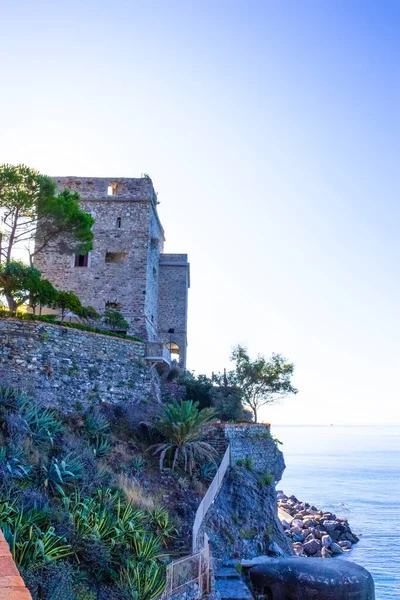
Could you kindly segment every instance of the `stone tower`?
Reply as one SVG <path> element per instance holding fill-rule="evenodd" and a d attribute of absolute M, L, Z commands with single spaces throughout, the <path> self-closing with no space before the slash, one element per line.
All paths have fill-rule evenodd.
<path fill-rule="evenodd" d="M 109 178 L 55 177 L 58 191 L 68 188 L 81 194 L 81 208 L 91 214 L 95 220 L 93 250 L 87 255 L 58 254 L 47 248 L 35 257 L 35 265 L 56 288 L 75 292 L 85 306 L 93 306 L 100 314 L 108 307 L 119 309 L 130 325 L 130 333 L 149 341 L 164 341 L 172 350 L 173 356 L 179 354 L 179 364 L 186 366 L 187 324 L 187 307 L 189 280 L 189 266 L 186 255 L 163 254 L 164 231 L 157 212 L 157 198 L 150 178 Z"/>

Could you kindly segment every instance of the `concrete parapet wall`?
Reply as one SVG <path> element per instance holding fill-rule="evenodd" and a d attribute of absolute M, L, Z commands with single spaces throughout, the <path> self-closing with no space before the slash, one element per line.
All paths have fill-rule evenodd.
<path fill-rule="evenodd" d="M 150 368 L 144 362 L 145 344 L 141 343 L 39 322 L 30 322 L 7 319 L 0 321 L 0 380 L 2 384 L 20 389 L 37 398 L 41 404 L 65 410 L 75 410 L 78 403 L 86 406 L 94 402 L 142 401 L 150 395 L 156 398 L 160 396 L 158 375 Z"/>

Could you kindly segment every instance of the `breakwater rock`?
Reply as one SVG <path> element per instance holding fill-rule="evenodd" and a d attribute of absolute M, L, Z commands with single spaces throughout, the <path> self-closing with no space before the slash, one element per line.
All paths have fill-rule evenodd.
<path fill-rule="evenodd" d="M 321 560 L 309 561 L 296 557 L 287 557 L 285 558 L 271 559 L 267 562 L 254 567 L 250 571 L 250 578 L 256 597 L 262 597 L 274 600 L 305 600 L 312 598 L 320 600 L 375 600 L 374 583 L 372 577 L 368 571 L 362 567 L 349 561 L 325 561 Z"/>
<path fill-rule="evenodd" d="M 325 512 L 307 503 L 301 502 L 294 496 L 287 496 L 281 491 L 277 491 L 278 514 L 286 536 L 291 540 L 295 554 L 299 556 L 303 556 L 329 558 L 350 550 L 354 544 L 360 540 L 351 530 L 347 519 L 338 517 L 330 512 Z"/>

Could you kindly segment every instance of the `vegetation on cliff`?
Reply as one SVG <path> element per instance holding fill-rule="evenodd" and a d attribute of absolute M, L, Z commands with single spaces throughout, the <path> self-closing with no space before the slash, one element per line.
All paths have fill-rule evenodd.
<path fill-rule="evenodd" d="M 179 455 L 172 449 L 166 448 L 164 454 L 165 466 L 176 466 L 176 472 L 160 476 L 158 460 L 149 449 L 152 445 L 173 442 L 165 427 L 166 416 L 162 410 L 155 419 L 160 432 L 139 423 L 150 420 L 147 406 L 107 405 L 65 415 L 58 411 L 43 408 L 24 394 L 0 386 L 0 524 L 15 560 L 35 600 L 151 600 L 159 596 L 165 584 L 165 566 L 168 555 L 176 550 L 175 545 L 186 514 L 179 511 L 182 504 L 197 506 L 199 489 L 195 482 L 201 483 L 202 473 L 199 464 L 192 461 L 209 457 L 190 450 L 192 473 L 190 480 L 185 472 L 185 452 L 200 434 L 200 424 L 209 420 L 210 412 L 203 417 L 192 404 L 190 411 L 175 402 L 175 412 L 181 410 L 181 429 L 186 427 L 186 446 L 181 444 Z M 201 466 L 207 466 L 207 459 Z"/>
<path fill-rule="evenodd" d="M 230 360 L 234 362 L 234 368 L 228 372 L 213 374 L 211 379 L 204 375 L 195 376 L 191 373 L 185 372 L 180 378 L 180 383 L 186 386 L 187 397 L 198 401 L 201 408 L 213 407 L 218 417 L 227 421 L 253 420 L 257 423 L 260 408 L 266 405 L 274 403 L 291 394 L 297 394 L 298 390 L 292 385 L 292 378 L 294 371 L 294 364 L 287 361 L 282 355 L 274 353 L 268 360 L 259 354 L 255 359 L 251 359 L 245 346 L 238 345 L 233 350 Z"/>

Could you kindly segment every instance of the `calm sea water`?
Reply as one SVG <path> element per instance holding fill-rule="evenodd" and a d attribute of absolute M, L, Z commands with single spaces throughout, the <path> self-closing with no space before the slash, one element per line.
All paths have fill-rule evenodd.
<path fill-rule="evenodd" d="M 287 467 L 282 480 L 277 487 L 289 495 L 294 494 L 299 499 L 348 518 L 352 531 L 362 534 L 360 542 L 348 553 L 342 556 L 347 560 L 353 560 L 368 569 L 374 577 L 377 600 L 400 600 L 400 426 L 276 426 L 272 428 L 274 435 L 283 442 L 283 450 Z"/>

